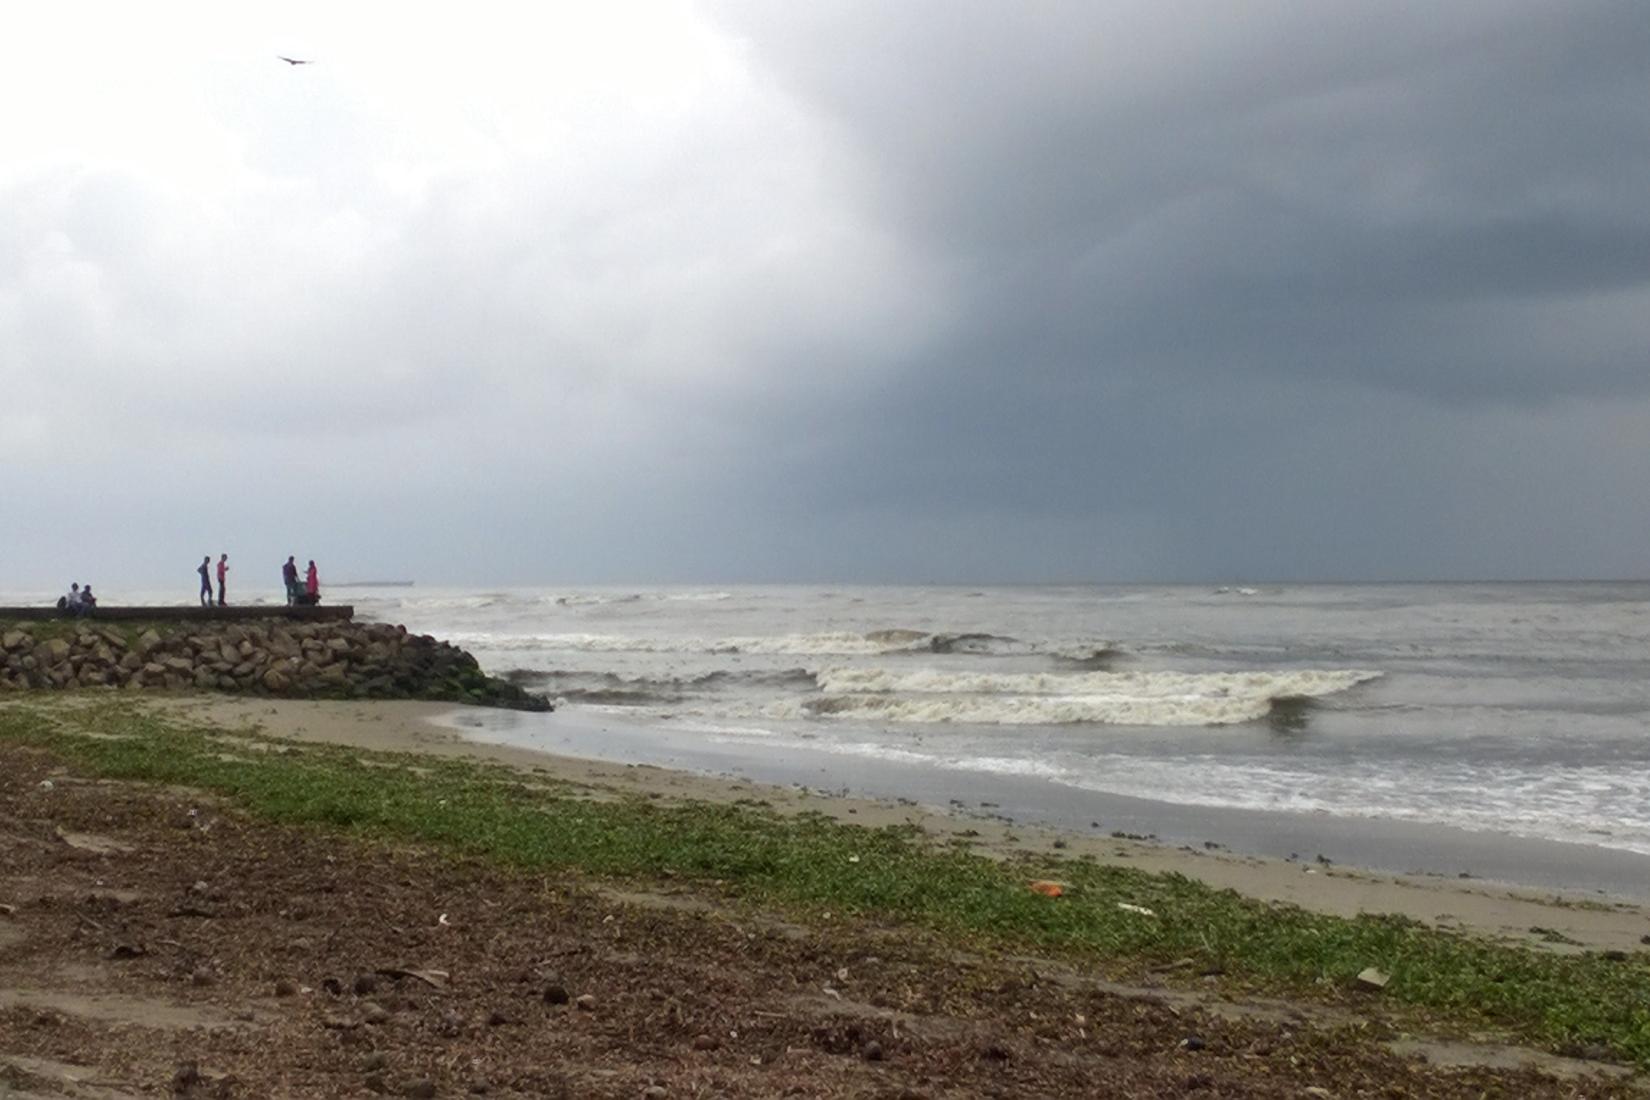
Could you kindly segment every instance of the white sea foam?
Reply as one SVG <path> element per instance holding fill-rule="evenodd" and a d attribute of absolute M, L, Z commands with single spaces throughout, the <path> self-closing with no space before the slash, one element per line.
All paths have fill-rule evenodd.
<path fill-rule="evenodd" d="M 985 633 L 935 633 L 904 629 L 881 629 L 861 633 L 849 631 L 709 637 L 694 635 L 634 634 L 580 632 L 523 634 L 446 632 L 451 639 L 468 648 L 501 651 L 558 651 L 704 654 L 719 655 L 733 654 L 854 657 L 908 654 L 1019 657 L 1044 655 L 1068 661 L 1089 662 L 1103 660 L 1117 653 L 1113 643 L 1097 641 L 1051 643 L 1043 645 Z M 719 598 L 719 594 L 696 594 L 676 597 L 684 602 L 704 602 Z"/>
<path fill-rule="evenodd" d="M 455 634 L 453 640 L 468 647 L 501 651 L 521 650 L 655 653 L 847 656 L 887 654 L 909 648 L 911 644 L 883 640 L 876 636 L 849 632 L 717 637 L 575 633 L 517 635 L 495 634 Z"/>
<path fill-rule="evenodd" d="M 766 712 L 771 717 L 827 716 L 902 723 L 1008 725 L 1111 724 L 1150 726 L 1203 726 L 1235 724 L 1260 720 L 1270 712 L 1274 697 L 1258 693 L 1242 695 L 1133 698 L 1093 696 L 927 695 L 909 697 L 883 694 L 823 695 L 799 702 L 789 701 L 769 705 Z"/>
<path fill-rule="evenodd" d="M 819 696 L 769 705 L 771 716 L 828 716 L 905 723 L 964 723 L 990 725 L 1120 724 L 1154 726 L 1215 726 L 1251 722 L 1265 717 L 1277 700 L 1322 698 L 1379 677 L 1377 671 L 1308 669 L 1225 673 L 1137 672 L 1116 673 L 975 673 L 923 668 L 909 670 L 843 667 L 823 670 L 815 676 L 823 692 Z"/>
<path fill-rule="evenodd" d="M 1622 775 L 1605 768 L 1570 768 L 1554 771 L 1499 767 L 1404 767 L 1394 774 L 1389 763 L 1353 766 L 1331 774 L 1277 763 L 1246 763 L 1205 754 L 1157 759 L 1118 754 L 1052 759 L 945 751 L 943 740 L 921 748 L 866 740 L 828 741 L 806 742 L 809 751 L 950 770 L 1045 780 L 1069 787 L 1187 805 L 1436 823 L 1467 830 L 1582 843 L 1650 855 L 1650 819 L 1643 811 L 1650 789 L 1644 776 Z"/>
<path fill-rule="evenodd" d="M 959 672 L 929 668 L 907 670 L 871 667 L 834 667 L 815 674 L 821 690 L 828 694 L 933 694 L 1051 696 L 1089 698 L 1111 702 L 1161 700 L 1317 698 L 1342 691 L 1381 676 L 1377 671 L 1324 669 L 1204 673 L 1154 672 L 1020 673 Z"/>

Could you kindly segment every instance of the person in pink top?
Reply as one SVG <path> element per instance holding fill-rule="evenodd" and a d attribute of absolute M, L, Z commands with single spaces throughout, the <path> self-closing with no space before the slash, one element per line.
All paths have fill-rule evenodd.
<path fill-rule="evenodd" d="M 315 562 L 312 558 L 308 563 L 305 584 L 305 590 L 308 600 L 312 604 L 318 603 L 319 591 L 318 570 Z"/>
<path fill-rule="evenodd" d="M 222 553 L 216 567 L 217 589 L 217 605 L 221 607 L 225 606 L 226 574 L 229 568 L 227 561 L 227 553 Z"/>

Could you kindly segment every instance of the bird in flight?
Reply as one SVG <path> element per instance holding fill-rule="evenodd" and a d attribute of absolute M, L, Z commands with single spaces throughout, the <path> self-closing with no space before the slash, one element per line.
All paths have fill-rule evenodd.
<path fill-rule="evenodd" d="M 283 61 L 292 66 L 305 65 L 313 63 L 308 59 L 297 59 L 278 54 L 278 59 Z"/>

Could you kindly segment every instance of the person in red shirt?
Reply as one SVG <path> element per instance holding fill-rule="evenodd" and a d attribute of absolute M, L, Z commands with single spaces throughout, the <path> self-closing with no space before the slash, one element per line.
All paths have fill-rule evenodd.
<path fill-rule="evenodd" d="M 305 584 L 305 590 L 309 603 L 313 604 L 318 603 L 319 593 L 318 570 L 315 562 L 312 558 L 308 563 Z"/>
<path fill-rule="evenodd" d="M 225 598 L 226 576 L 229 567 L 227 563 L 227 553 L 222 553 L 216 567 L 217 586 L 218 590 L 217 603 L 219 607 L 225 606 Z"/>

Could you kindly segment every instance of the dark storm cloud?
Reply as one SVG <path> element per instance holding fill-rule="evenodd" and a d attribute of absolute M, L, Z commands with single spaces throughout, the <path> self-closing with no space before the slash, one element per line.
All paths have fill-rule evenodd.
<path fill-rule="evenodd" d="M 1641 200 L 1650 178 L 1650 20 L 1634 3 L 1248 6 L 1051 3 L 1019 6 L 845 3 L 784 12 L 733 4 L 717 7 L 776 85 L 830 119 L 863 212 L 925 259 L 947 291 L 947 322 L 878 389 L 831 411 L 812 468 L 827 471 L 812 500 L 827 511 L 873 510 L 892 530 L 917 513 L 935 530 L 1025 563 L 1029 575 L 1276 576 L 1529 575 L 1643 570 L 1645 522 L 1623 506 L 1644 468 L 1629 439 L 1650 395 L 1650 217 Z M 1119 555 L 1086 554 L 1125 531 Z M 1014 532 L 1040 530 L 1050 538 L 1017 547 Z"/>
<path fill-rule="evenodd" d="M 1650 23 L 1636 3 L 1102 3 L 708 3 L 705 9 L 636 3 L 486 13 L 431 27 L 378 6 L 305 8 L 326 63 L 288 72 L 234 11 L 207 21 L 106 8 L 128 38 L 199 46 L 162 73 L 104 42 L 83 57 L 56 8 L 30 9 L 43 50 L 0 72 L 0 90 L 40 108 L 9 117 L 0 191 L 0 577 L 52 577 L 73 564 L 159 578 L 213 550 L 318 554 L 335 571 L 459 581 L 983 580 L 1580 575 L 1650 573 L 1650 369 Z"/>
<path fill-rule="evenodd" d="M 779 83 L 829 113 L 862 161 L 862 201 L 953 275 L 975 330 L 962 342 L 1033 369 L 1115 369 L 1340 371 L 1357 380 L 1457 398 L 1519 400 L 1650 387 L 1637 349 L 1645 333 L 1588 326 L 1600 296 L 1650 287 L 1650 217 L 1639 197 L 1650 189 L 1650 21 L 1636 4 L 1282 5 L 1043 4 L 1017 7 L 935 4 L 810 6 L 811 17 L 736 20 Z M 1561 356 L 1519 323 L 1523 308 L 1573 330 Z"/>

